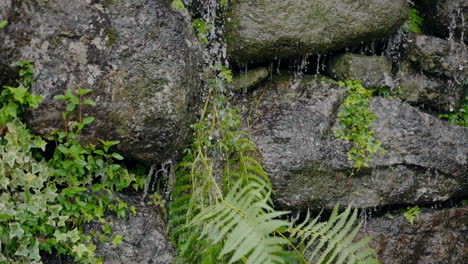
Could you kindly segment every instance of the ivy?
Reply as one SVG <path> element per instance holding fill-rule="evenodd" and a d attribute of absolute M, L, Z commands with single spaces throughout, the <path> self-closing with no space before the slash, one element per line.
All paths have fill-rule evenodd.
<path fill-rule="evenodd" d="M 56 146 L 51 159 L 45 159 L 44 151 L 49 143 L 40 137 L 32 134 L 21 120 L 21 115 L 25 110 L 38 107 L 42 98 L 29 92 L 33 77 L 33 66 L 31 61 L 22 61 L 17 64 L 20 70 L 16 87 L 4 86 L 0 95 L 0 263 L 41 263 L 40 251 L 46 251 L 52 254 L 75 256 L 75 261 L 82 263 L 102 263 L 102 259 L 95 256 L 94 252 L 96 248 L 91 235 L 83 233 L 83 224 L 91 221 L 107 222 L 103 217 L 106 211 L 113 212 L 119 217 L 125 217 L 128 205 L 120 200 L 114 198 L 114 193 L 130 187 L 137 189 L 142 187 L 144 179 L 132 173 L 116 162 L 124 159 L 121 155 L 111 150 L 119 141 L 101 141 L 102 146 L 82 145 L 78 140 L 83 129 L 94 121 L 94 117 L 82 115 L 83 106 L 93 107 L 95 103 L 86 97 L 92 90 L 78 89 L 77 93 L 69 91 L 55 98 L 66 102 L 66 108 L 62 115 L 64 122 L 64 130 L 54 130 L 50 138 Z M 109 229 L 105 229 L 106 234 L 110 235 Z"/>
<path fill-rule="evenodd" d="M 363 166 L 368 167 L 373 155 L 379 151 L 384 152 L 385 150 L 381 149 L 381 142 L 375 140 L 375 133 L 371 128 L 377 118 L 375 114 L 369 109 L 371 96 L 374 92 L 374 90 L 367 89 L 362 86 L 360 81 L 348 81 L 339 83 L 341 87 L 345 87 L 349 92 L 344 102 L 341 110 L 338 114 L 340 128 L 336 131 L 335 136 L 340 139 L 354 143 L 352 147 L 348 152 L 348 159 L 354 161 L 354 167 L 359 170 Z"/>

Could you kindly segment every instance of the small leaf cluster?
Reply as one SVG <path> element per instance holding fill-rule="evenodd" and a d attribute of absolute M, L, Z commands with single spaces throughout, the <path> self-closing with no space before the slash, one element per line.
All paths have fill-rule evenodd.
<path fill-rule="evenodd" d="M 212 26 L 210 23 L 200 18 L 198 18 L 192 20 L 192 24 L 197 34 L 198 39 L 201 43 L 206 44 L 208 43 L 208 36 Z"/>
<path fill-rule="evenodd" d="M 404 216 L 410 223 L 412 225 L 414 224 L 414 220 L 420 216 L 421 214 L 420 208 L 417 206 L 413 206 L 415 207 L 408 207 L 406 213 L 405 211 Z"/>
<path fill-rule="evenodd" d="M 420 13 L 415 7 L 409 9 L 408 20 L 404 27 L 404 30 L 407 32 L 420 33 L 422 32 L 421 27 L 423 23 L 423 19 L 420 15 Z"/>
<path fill-rule="evenodd" d="M 370 99 L 374 91 L 363 87 L 360 81 L 347 81 L 339 83 L 341 87 L 345 87 L 349 92 L 338 115 L 340 128 L 336 131 L 335 136 L 339 139 L 352 142 L 353 144 L 352 148 L 348 151 L 348 159 L 354 161 L 354 168 L 359 169 L 363 166 L 368 167 L 373 155 L 381 149 L 381 143 L 375 139 L 375 133 L 371 128 L 378 117 L 369 109 L 370 103 Z"/>
<path fill-rule="evenodd" d="M 92 145 L 84 146 L 78 140 L 83 129 L 95 120 L 91 117 L 82 115 L 81 109 L 83 105 L 94 106 L 94 102 L 84 98 L 91 90 L 79 89 L 77 93 L 68 92 L 55 98 L 67 102 L 66 110 L 62 114 L 65 126 L 64 130 L 55 130 L 49 139 L 55 141 L 55 148 L 52 158 L 46 159 L 44 153 L 48 142 L 30 132 L 20 118 L 24 110 L 38 106 L 42 98 L 30 94 L 28 90 L 32 84 L 33 72 L 32 61 L 19 62 L 20 76 L 17 87 L 5 86 L 2 90 L 0 100 L 0 111 L 2 118 L 0 125 L 0 263 L 41 263 L 40 251 L 74 256 L 79 263 L 101 263 L 102 260 L 93 254 L 96 247 L 93 243 L 92 236 L 82 233 L 83 223 L 94 221 L 107 222 L 103 217 L 106 211 L 112 211 L 119 217 L 125 217 L 128 205 L 120 200 L 114 198 L 114 193 L 128 187 L 141 188 L 144 179 L 129 172 L 116 162 L 124 158 L 111 150 L 118 141 L 101 141 L 102 147 Z M 123 241 L 117 237 L 114 244 Z"/>
<path fill-rule="evenodd" d="M 42 99 L 40 96 L 29 94 L 28 88 L 32 84 L 33 72 L 33 67 L 31 61 L 20 61 L 15 64 L 20 68 L 19 72 L 20 78 L 17 82 L 17 86 L 14 87 L 10 86 L 3 86 L 0 95 L 0 126 L 4 125 L 8 122 L 20 116 L 24 109 L 29 108 L 37 108 Z"/>
<path fill-rule="evenodd" d="M 454 113 L 445 114 L 441 114 L 440 113 L 439 118 L 445 119 L 452 124 L 464 127 L 468 127 L 468 97 L 464 100 L 466 101 L 458 111 Z"/>

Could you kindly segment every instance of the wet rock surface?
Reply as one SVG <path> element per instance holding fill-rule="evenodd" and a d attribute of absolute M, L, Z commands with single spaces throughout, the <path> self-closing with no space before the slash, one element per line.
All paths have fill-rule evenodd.
<path fill-rule="evenodd" d="M 99 241 L 99 237 L 95 239 L 94 244 L 98 246 L 95 252 L 97 257 L 103 257 L 103 263 L 108 264 L 169 264 L 173 263 L 175 251 L 171 243 L 167 238 L 166 224 L 163 219 L 163 214 L 159 207 L 142 202 L 142 196 L 127 196 L 119 195 L 120 199 L 127 203 L 129 208 L 132 206 L 136 206 L 136 216 L 128 210 L 126 218 L 118 218 L 113 215 L 106 216 L 105 219 L 112 229 L 112 235 L 105 235 L 102 231 L 103 224 L 90 224 L 85 227 L 85 233 L 95 232 L 100 236 L 108 236 L 108 242 L 103 242 Z M 47 256 L 42 259 L 45 264 L 74 264 L 73 258 L 69 257 L 59 256 L 54 257 Z M 112 243 L 112 238 L 117 235 L 123 236 L 123 243 L 115 246 Z"/>
<path fill-rule="evenodd" d="M 360 80 L 365 88 L 370 88 L 377 89 L 385 87 L 393 87 L 392 68 L 392 64 L 390 60 L 383 56 L 368 56 L 348 53 L 336 56 L 329 61 L 327 69 L 329 74 L 334 78 L 342 81 L 351 80 Z"/>
<path fill-rule="evenodd" d="M 452 43 L 446 40 L 435 37 L 416 34 L 408 42 L 407 56 L 409 61 L 426 73 L 432 75 L 451 78 L 461 83 L 468 74 L 468 49 L 462 44 L 455 42 Z"/>
<path fill-rule="evenodd" d="M 455 80 L 447 79 L 443 79 L 432 76 L 427 76 L 426 74 L 416 71 L 407 65 L 403 64 L 400 64 L 400 69 L 396 76 L 396 82 L 398 89 L 397 97 L 413 105 L 416 105 L 426 109 L 430 109 L 440 113 L 441 112 L 452 112 L 457 110 L 461 104 L 464 91 L 463 84 L 458 84 Z"/>
<path fill-rule="evenodd" d="M 307 77 L 302 81 L 276 80 L 266 85 L 248 97 L 242 105 L 246 114 L 244 120 L 248 121 L 247 129 L 252 133 L 252 138 L 261 152 L 264 166 L 271 178 L 276 194 L 276 201 L 280 206 L 288 208 L 331 208 L 338 202 L 365 208 L 393 204 L 429 203 L 463 195 L 468 189 L 468 129 L 453 126 L 404 103 L 384 98 L 372 98 L 371 109 L 378 117 L 375 127 L 376 139 L 382 142 L 386 154 L 377 154 L 368 169 L 362 169 L 350 178 L 349 174 L 353 168 L 353 162 L 346 159 L 351 144 L 334 138 L 334 132 L 337 128 L 337 114 L 346 94 L 345 90 L 337 87 L 335 82 L 324 77 Z"/>
<path fill-rule="evenodd" d="M 123 201 L 127 202 L 129 207 L 134 206 L 137 208 L 135 216 L 130 211 L 125 219 L 117 219 L 113 216 L 109 216 L 105 219 L 109 222 L 113 232 L 112 235 L 121 235 L 124 239 L 122 244 L 114 247 L 111 242 L 107 243 L 100 243 L 96 241 L 97 248 L 96 253 L 99 256 L 103 256 L 106 264 L 119 264 L 123 263 L 134 264 L 172 264 L 175 252 L 173 247 L 167 236 L 166 224 L 164 221 L 164 215 L 159 207 L 146 204 L 141 201 L 141 197 L 122 197 Z M 100 233 L 102 225 L 97 225 L 88 227 L 88 231 L 94 231 Z"/>
<path fill-rule="evenodd" d="M 238 91 L 250 88 L 258 84 L 268 77 L 269 73 L 267 69 L 263 67 L 260 67 L 240 74 L 234 77 L 231 84 L 227 86 L 233 91 Z"/>
<path fill-rule="evenodd" d="M 323 53 L 383 37 L 390 34 L 406 21 L 408 12 L 408 4 L 406 0 L 396 0 L 392 1 L 382 0 L 357 1 L 345 0 L 316 0 L 312 1 L 302 0 L 260 0 L 256 1 L 240 0 L 231 3 L 227 16 L 226 31 L 226 36 L 228 47 L 228 54 L 232 60 L 239 62 L 270 61 L 276 58 L 284 58 L 299 57 L 309 54 Z"/>
<path fill-rule="evenodd" d="M 468 23 L 466 22 L 468 17 L 468 2 L 465 0 L 418 0 L 420 1 L 415 1 L 416 7 L 421 13 L 421 15 L 424 20 L 422 27 L 425 34 L 431 35 L 446 39 L 449 38 L 456 40 L 460 40 L 463 38 L 464 42 L 468 42 Z"/>
<path fill-rule="evenodd" d="M 377 250 L 380 260 L 384 264 L 404 263 L 411 264 L 440 264 L 465 263 L 468 258 L 468 206 L 459 208 L 436 210 L 423 210 L 421 216 L 416 218 L 413 226 L 401 215 L 390 218 L 386 216 L 370 219 L 364 226 L 361 232 L 360 237 L 370 236 L 374 237 L 370 245 Z"/>
<path fill-rule="evenodd" d="M 200 75 L 201 51 L 188 18 L 171 8 L 169 1 L 134 0 L 128 1 L 94 1 L 78 0 L 71 1 L 2 1 L 2 17 L 9 21 L 9 25 L 0 31 L 0 62 L 5 65 L 13 65 L 15 61 L 27 59 L 33 60 L 36 71 L 32 92 L 41 95 L 45 98 L 39 109 L 32 112 L 28 119 L 31 128 L 42 135 L 63 124 L 60 113 L 65 106 L 52 99 L 56 94 L 80 88 L 89 88 L 93 90 L 91 95 L 99 107 L 91 109 L 86 108 L 85 113 L 96 117 L 95 123 L 84 132 L 84 141 L 96 142 L 98 138 L 120 140 L 119 151 L 128 156 L 151 164 L 180 157 L 182 151 L 191 140 L 189 125 L 195 121 L 196 107 L 201 88 Z"/>

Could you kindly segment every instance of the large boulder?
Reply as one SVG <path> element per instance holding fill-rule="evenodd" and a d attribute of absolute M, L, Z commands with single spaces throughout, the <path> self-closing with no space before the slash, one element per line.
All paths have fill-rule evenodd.
<path fill-rule="evenodd" d="M 453 40 L 461 40 L 463 35 L 463 41 L 468 42 L 468 24 L 466 20 L 468 16 L 468 1 L 464 0 L 420 0 L 416 2 L 416 8 L 420 11 L 421 16 L 424 20 L 422 27 L 424 33 L 442 38 L 449 38 Z"/>
<path fill-rule="evenodd" d="M 347 152 L 352 144 L 334 138 L 334 132 L 337 128 L 337 114 L 347 92 L 327 78 L 306 76 L 303 81 L 292 83 L 286 78 L 273 80 L 239 102 L 252 121 L 248 128 L 261 153 L 264 167 L 269 174 L 276 194 L 275 200 L 281 207 L 292 208 L 332 208 L 336 203 L 353 205 L 362 208 L 396 204 L 430 203 L 464 195 L 468 189 L 468 129 L 453 126 L 404 103 L 384 98 L 372 98 L 371 109 L 378 117 L 375 127 L 376 139 L 381 141 L 386 153 L 376 155 L 368 168 L 357 171 L 355 176 L 348 177 L 353 168 L 353 161 L 347 160 Z"/>
<path fill-rule="evenodd" d="M 64 106 L 53 99 L 54 95 L 81 88 L 92 88 L 91 97 L 98 103 L 96 108 L 84 108 L 85 113 L 97 118 L 90 128 L 85 130 L 83 140 L 89 142 L 96 142 L 98 138 L 120 140 L 119 150 L 127 156 L 150 163 L 155 163 L 179 157 L 191 137 L 189 125 L 195 121 L 196 113 L 194 108 L 198 102 L 202 87 L 200 77 L 201 61 L 201 49 L 195 36 L 188 16 L 171 8 L 170 1 L 131 0 L 127 1 L 92 1 L 82 0 L 62 1 L 1 1 L 2 15 L 10 24 L 0 32 L 0 61 L 6 65 L 13 65 L 15 61 L 27 59 L 33 61 L 36 70 L 32 92 L 41 95 L 45 98 L 39 109 L 32 112 L 28 119 L 30 127 L 41 134 L 47 134 L 52 128 L 62 126 L 60 111 L 64 110 Z"/>
<path fill-rule="evenodd" d="M 270 61 L 276 58 L 286 58 L 297 57 L 315 53 L 323 53 L 368 41 L 385 37 L 404 23 L 408 16 L 408 4 L 406 0 L 288 0 L 238 0 L 231 2 L 226 17 L 225 34 L 228 46 L 228 54 L 230 58 L 238 62 Z"/>
<path fill-rule="evenodd" d="M 364 237 L 369 235 L 374 238 L 371 242 L 371 247 L 377 250 L 380 261 L 384 264 L 404 263 L 411 264 L 438 264 L 465 263 L 468 258 L 468 239 L 467 235 L 468 229 L 468 207 L 464 207 L 458 208 L 437 210 L 423 209 L 421 216 L 416 218 L 413 225 L 401 214 L 392 216 L 388 215 L 368 220 L 361 232 L 360 236 Z"/>

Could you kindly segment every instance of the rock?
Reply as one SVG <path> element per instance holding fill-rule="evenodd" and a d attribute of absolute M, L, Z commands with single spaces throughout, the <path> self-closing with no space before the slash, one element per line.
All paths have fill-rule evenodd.
<path fill-rule="evenodd" d="M 434 37 L 416 34 L 414 34 L 412 39 L 408 40 L 407 59 L 426 73 L 431 75 L 451 78 L 461 85 L 468 74 L 468 49 L 464 46 L 458 43 L 451 43 L 446 40 Z"/>
<path fill-rule="evenodd" d="M 12 3 L 11 0 L 2 0 L 4 1 L 0 2 L 0 22 L 5 21 L 7 21 L 7 18 L 11 8 Z"/>
<path fill-rule="evenodd" d="M 422 0 L 416 2 L 416 8 L 420 11 L 422 19 L 424 19 L 422 27 L 423 32 L 428 35 L 431 35 L 446 39 L 450 38 L 455 40 L 459 40 L 463 37 L 464 42 L 468 42 L 468 24 L 466 20 L 468 17 L 468 2 L 465 0 Z"/>
<path fill-rule="evenodd" d="M 408 220 L 401 215 L 391 219 L 385 216 L 368 220 L 361 232 L 360 237 L 372 236 L 371 247 L 377 250 L 380 260 L 382 264 L 392 264 L 397 263 L 418 264 L 465 263 L 468 258 L 468 239 L 466 235 L 468 231 L 468 206 L 459 208 L 445 209 L 439 211 L 423 209 L 421 216 L 415 219 L 414 225 L 411 225 Z"/>
<path fill-rule="evenodd" d="M 263 67 L 253 69 L 234 77 L 232 82 L 229 86 L 229 88 L 233 91 L 237 91 L 253 87 L 268 77 L 269 73 L 267 69 Z"/>
<path fill-rule="evenodd" d="M 403 63 L 400 66 L 400 70 L 397 75 L 398 90 L 397 97 L 413 105 L 421 106 L 423 108 L 429 108 L 438 112 L 452 112 L 460 108 L 464 91 L 463 86 L 450 79 L 442 79 L 416 72 Z"/>
<path fill-rule="evenodd" d="M 254 1 L 240 0 L 231 2 L 226 17 L 225 34 L 228 46 L 228 54 L 231 59 L 237 62 L 271 61 L 276 58 L 283 58 L 300 57 L 314 53 L 323 53 L 368 41 L 385 37 L 404 23 L 408 15 L 408 4 L 406 0 L 396 0 L 392 1 L 382 0 L 359 1 L 343 0 L 260 0 Z"/>
<path fill-rule="evenodd" d="M 137 214 L 135 216 L 129 211 L 124 219 L 119 219 L 113 215 L 108 215 L 104 218 L 111 227 L 112 231 L 109 242 L 101 242 L 98 237 L 94 239 L 93 243 L 97 246 L 95 253 L 97 257 L 104 257 L 104 264 L 169 264 L 173 263 L 175 252 L 174 248 L 166 236 L 165 223 L 164 224 L 162 213 L 157 206 L 145 204 L 141 201 L 141 197 L 136 197 L 119 195 L 120 199 L 127 203 L 129 208 L 135 205 Z M 74 264 L 72 257 L 44 255 L 42 261 L 46 264 Z M 103 224 L 94 223 L 85 225 L 85 233 L 95 232 L 100 236 L 104 235 L 102 231 Z M 122 244 L 115 246 L 112 243 L 112 238 L 118 234 L 124 238 Z"/>
<path fill-rule="evenodd" d="M 364 87 L 373 89 L 377 89 L 385 87 L 393 87 L 392 70 L 392 62 L 383 56 L 367 56 L 347 53 L 336 56 L 329 61 L 327 69 L 329 74 L 334 78 L 342 81 L 351 80 L 361 80 Z"/>
<path fill-rule="evenodd" d="M 260 88 L 239 103 L 245 113 L 249 113 L 250 123 L 248 129 L 262 156 L 263 165 L 270 177 L 276 193 L 275 200 L 280 207 L 297 209 L 306 208 L 318 209 L 322 207 L 331 208 L 338 202 L 343 205 L 350 204 L 362 208 L 396 204 L 406 204 L 429 203 L 436 201 L 445 201 L 453 197 L 459 197 L 468 191 L 468 129 L 451 126 L 447 123 L 406 104 L 397 101 L 381 98 L 372 98 L 371 109 L 379 117 L 375 126 L 376 139 L 382 142 L 386 154 L 376 154 L 370 168 L 356 172 L 356 176 L 348 177 L 353 168 L 353 161 L 347 160 L 347 152 L 352 144 L 334 138 L 334 132 L 337 128 L 337 114 L 347 92 L 335 84 L 332 80 L 308 76 L 303 82 L 290 83 L 286 80 L 275 79 Z"/>
<path fill-rule="evenodd" d="M 196 105 L 199 101 L 202 86 L 200 78 L 201 62 L 201 49 L 195 36 L 188 16 L 172 8 L 169 1 L 134 0 L 126 1 L 99 1 L 78 0 L 74 1 L 13 1 L 8 17 L 10 23 L 6 29 L 0 31 L 0 61 L 7 65 L 13 65 L 15 61 L 26 59 L 34 60 L 35 74 L 33 93 L 40 94 L 45 98 L 39 109 L 32 112 L 28 119 L 31 128 L 41 134 L 47 134 L 52 128 L 62 126 L 60 111 L 64 110 L 65 106 L 52 99 L 55 95 L 80 88 L 89 88 L 93 90 L 91 95 L 99 107 L 84 109 L 84 114 L 96 117 L 96 121 L 84 132 L 83 141 L 96 143 L 98 138 L 120 140 L 119 151 L 129 157 L 150 163 L 158 163 L 171 159 L 177 159 L 191 139 L 190 124 L 196 120 Z"/>
<path fill-rule="evenodd" d="M 131 211 L 125 219 L 117 219 L 111 215 L 105 218 L 110 225 L 112 230 L 112 235 L 120 235 L 124 237 L 123 244 L 114 247 L 111 242 L 107 243 L 94 242 L 97 246 L 96 255 L 104 257 L 104 263 L 109 264 L 119 264 L 123 263 L 134 264 L 172 264 L 175 253 L 174 248 L 166 236 L 167 234 L 166 226 L 161 210 L 156 206 L 151 206 L 146 204 L 142 204 L 141 197 L 122 197 L 122 200 L 128 204 L 128 208 L 134 205 L 137 209 L 137 215 L 132 215 Z M 94 231 L 100 233 L 102 225 L 87 226 L 88 231 Z"/>

